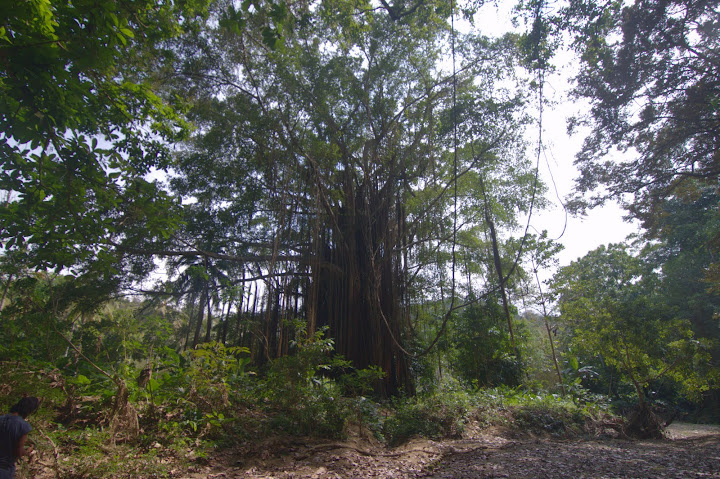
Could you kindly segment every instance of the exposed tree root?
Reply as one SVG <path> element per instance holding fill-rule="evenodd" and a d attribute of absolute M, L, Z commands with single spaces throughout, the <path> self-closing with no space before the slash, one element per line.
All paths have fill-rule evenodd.
<path fill-rule="evenodd" d="M 624 433 L 628 436 L 635 439 L 662 439 L 666 436 L 663 431 L 664 427 L 664 421 L 653 412 L 652 408 L 647 405 L 647 403 L 642 403 L 632 410 L 629 414 L 624 429 Z"/>

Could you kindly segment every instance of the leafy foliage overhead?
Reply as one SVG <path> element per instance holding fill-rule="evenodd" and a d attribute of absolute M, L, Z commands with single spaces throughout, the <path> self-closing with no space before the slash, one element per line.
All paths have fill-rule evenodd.
<path fill-rule="evenodd" d="M 136 243 L 143 238 L 161 238 L 174 228 L 177 220 L 171 213 L 174 201 L 143 177 L 153 169 L 167 166 L 169 158 L 168 143 L 184 138 L 189 126 L 169 100 L 161 100 L 154 73 L 159 62 L 172 62 L 171 41 L 198 28 L 207 14 L 207 1 L 160 2 L 148 1 L 51 2 L 41 0 L 6 4 L 0 22 L 0 188 L 7 197 L 0 211 L 0 238 L 8 249 L 27 250 L 38 267 L 74 266 L 98 259 L 98 269 L 113 276 L 122 257 L 111 255 L 110 242 Z M 137 273 L 149 266 L 136 262 Z"/>
<path fill-rule="evenodd" d="M 590 113 L 579 121 L 592 129 L 577 160 L 581 175 L 577 182 L 577 193 L 574 206 L 579 209 L 600 204 L 608 198 L 625 201 L 632 214 L 643 221 L 651 213 L 657 201 L 673 193 L 678 186 L 690 178 L 713 179 L 720 173 L 720 80 L 720 3 L 713 0 L 688 0 L 616 2 L 599 2 L 580 0 L 571 2 L 560 16 L 560 23 L 574 33 L 574 46 L 581 59 L 581 69 L 576 79 L 575 96 L 591 101 Z M 617 161 L 617 150 L 627 153 L 627 160 Z M 589 199 L 583 196 L 595 192 Z"/>

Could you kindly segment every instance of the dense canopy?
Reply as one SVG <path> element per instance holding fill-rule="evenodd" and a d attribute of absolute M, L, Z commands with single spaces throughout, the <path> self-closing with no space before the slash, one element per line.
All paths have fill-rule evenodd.
<path fill-rule="evenodd" d="M 719 168 L 720 9 L 718 1 L 607 2 L 569 1 L 559 6 L 535 0 L 514 5 L 511 31 L 495 36 L 485 35 L 491 4 L 440 0 L 271 2 L 222 0 L 58 2 L 37 0 L 12 4 L 0 16 L 0 367 L 19 358 L 66 395 L 67 424 L 77 424 L 89 408 L 114 440 L 142 441 L 143 427 L 198 436 L 255 431 L 261 425 L 301 434 L 340 435 L 351 421 L 382 423 L 374 433 L 392 442 L 428 425 L 417 418 L 462 410 L 455 400 L 489 387 L 571 396 L 578 404 L 640 405 L 634 426 L 643 435 L 658 436 L 661 424 L 652 418 L 656 404 L 699 410 L 717 398 L 720 239 L 717 179 Z M 571 99 L 589 101 L 589 112 L 569 124 L 589 133 L 575 162 L 580 172 L 569 206 L 577 213 L 617 199 L 644 230 L 626 243 L 600 247 L 555 272 L 560 244 L 531 221 L 548 203 L 540 169 L 547 133 L 558 126 L 543 123 L 547 74 L 553 71 L 554 55 L 568 46 L 577 57 Z M 78 404 L 90 397 L 107 401 L 96 410 Z M 457 427 L 455 420 L 439 418 L 443 435 Z M 397 416 L 384 416 L 373 400 L 395 408 Z M 400 403 L 425 394 L 432 398 L 428 404 Z"/>

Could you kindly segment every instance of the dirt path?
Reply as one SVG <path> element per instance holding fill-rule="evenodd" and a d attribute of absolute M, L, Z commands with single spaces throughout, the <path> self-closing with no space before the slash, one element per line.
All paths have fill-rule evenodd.
<path fill-rule="evenodd" d="M 672 439 L 678 439 L 699 438 L 707 436 L 720 435 L 720 425 L 709 425 L 675 422 L 669 426 L 667 431 Z"/>
<path fill-rule="evenodd" d="M 434 478 L 511 478 L 522 479 L 571 478 L 720 478 L 720 443 L 716 437 L 701 439 L 680 439 L 673 441 L 652 442 L 606 441 L 557 441 L 541 440 L 521 443 L 505 450 L 474 452 L 454 456 L 443 461 L 436 470 L 423 477 Z"/>
<path fill-rule="evenodd" d="M 227 452 L 212 466 L 205 466 L 184 478 L 188 479 L 211 478 L 248 478 L 252 479 L 329 478 L 343 479 L 376 478 L 411 479 L 424 478 L 504 478 L 527 479 L 560 478 L 720 478 L 720 428 L 715 426 L 679 425 L 671 429 L 671 441 L 633 441 L 609 439 L 572 440 L 512 438 L 501 431 L 493 433 L 484 432 L 468 439 L 438 442 L 417 440 L 390 451 L 367 439 L 335 443 L 316 444 L 277 442 L 260 445 L 257 450 Z"/>

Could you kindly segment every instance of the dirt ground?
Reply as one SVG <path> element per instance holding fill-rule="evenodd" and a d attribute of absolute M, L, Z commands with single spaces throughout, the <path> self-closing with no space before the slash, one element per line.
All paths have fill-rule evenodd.
<path fill-rule="evenodd" d="M 248 448 L 225 452 L 208 464 L 182 477 L 186 479 L 213 478 L 280 479 L 301 478 L 385 478 L 404 479 L 427 478 L 502 478 L 531 479 L 554 478 L 594 479 L 611 478 L 720 478 L 720 427 L 685 424 L 676 424 L 670 427 L 668 440 L 635 441 L 603 438 L 561 439 L 542 437 L 520 436 L 500 429 L 476 431 L 463 439 L 438 442 L 417 439 L 395 449 L 386 449 L 370 438 L 357 435 L 345 442 L 323 443 L 290 442 L 278 440 Z"/>

